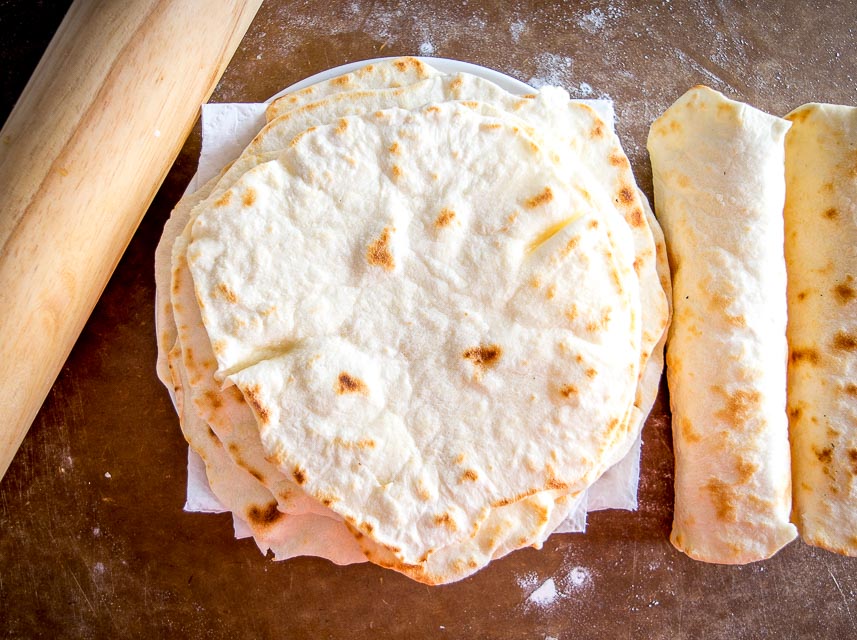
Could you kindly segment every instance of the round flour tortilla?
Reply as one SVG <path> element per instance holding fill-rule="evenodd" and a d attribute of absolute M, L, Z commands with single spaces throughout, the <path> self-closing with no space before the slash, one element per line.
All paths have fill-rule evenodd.
<path fill-rule="evenodd" d="M 254 407 L 267 450 L 308 492 L 409 565 L 423 565 L 434 550 L 471 538 L 490 510 L 542 491 L 578 492 L 591 484 L 631 432 L 627 420 L 637 381 L 640 359 L 639 293 L 630 231 L 622 219 L 601 216 L 557 174 L 557 164 L 517 128 L 458 105 L 440 104 L 415 113 L 393 109 L 364 118 L 351 117 L 306 133 L 275 161 L 255 167 L 195 220 L 188 255 L 204 322 L 222 373 L 230 375 Z M 508 459 L 516 473 L 501 472 L 496 461 Z M 543 431 L 544 437 L 519 441 L 521 435 Z"/>

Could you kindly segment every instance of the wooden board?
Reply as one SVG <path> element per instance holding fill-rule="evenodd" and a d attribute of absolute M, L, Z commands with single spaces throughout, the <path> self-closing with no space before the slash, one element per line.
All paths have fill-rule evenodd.
<path fill-rule="evenodd" d="M 182 513 L 187 452 L 167 395 L 155 377 L 153 253 L 161 228 L 195 168 L 200 139 L 192 134 L 154 201 L 0 487 L 0 634 L 10 637 L 118 637 L 461 638 L 845 638 L 857 636 L 857 562 L 794 542 L 771 560 L 744 567 L 713 566 L 692 561 L 670 547 L 672 452 L 665 388 L 645 429 L 639 512 L 602 512 L 591 516 L 587 535 L 554 536 L 541 551 L 518 551 L 459 584 L 433 589 L 369 565 L 341 568 L 313 558 L 277 563 L 262 558 L 252 542 L 233 540 L 230 517 Z M 521 80 L 562 84 L 578 97 L 608 96 L 616 102 L 618 129 L 642 188 L 651 196 L 651 175 L 644 144 L 650 122 L 691 85 L 702 82 L 777 115 L 811 100 L 857 104 L 857 63 L 853 51 L 853 5 L 756 3 L 752 9 L 729 3 L 600 3 L 569 7 L 530 3 L 452 2 L 422 3 L 350 2 L 294 2 L 266 1 L 215 92 L 214 101 L 259 101 L 300 78 L 341 63 L 378 56 L 421 53 L 466 60 L 501 70 Z M 25 44 L 50 40 L 51 20 L 27 23 L 21 1 L 0 7 L 0 26 L 6 39 L 0 67 L 16 67 L 27 56 Z M 528 597 L 550 578 L 558 591 L 554 600 L 538 603 Z M 24 69 L 17 80 L 19 92 L 31 71 Z"/>

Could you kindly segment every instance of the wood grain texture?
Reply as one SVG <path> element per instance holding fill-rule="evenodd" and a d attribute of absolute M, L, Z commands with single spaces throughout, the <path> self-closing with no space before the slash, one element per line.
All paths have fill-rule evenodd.
<path fill-rule="evenodd" d="M 0 408 L 0 474 L 1 478 L 124 250 L 198 115 L 199 105 L 207 99 L 252 20 L 262 0 L 138 0 L 123 2 L 81 0 L 72 6 L 0 134 L 0 336 L 0 385 L 8 393 Z"/>

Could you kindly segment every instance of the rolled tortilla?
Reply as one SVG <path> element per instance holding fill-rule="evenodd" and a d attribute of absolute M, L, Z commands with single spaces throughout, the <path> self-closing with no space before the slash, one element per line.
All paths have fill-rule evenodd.
<path fill-rule="evenodd" d="M 671 540 L 674 546 L 697 560 L 727 564 L 741 564 L 769 557 L 798 535 L 790 521 L 791 483 L 786 402 L 786 273 L 783 247 L 784 165 L 784 137 L 790 123 L 729 99 L 708 88 L 697 86 L 686 93 L 653 124 L 647 141 L 653 169 L 656 212 L 665 233 L 673 276 L 674 317 L 667 345 L 667 370 L 671 401 L 675 459 L 675 511 Z"/>
<path fill-rule="evenodd" d="M 793 470 L 794 518 L 805 542 L 845 555 L 857 555 L 857 108 L 822 104 L 806 104 L 786 116 L 793 124 L 786 138 L 786 173 L 787 195 L 785 211 L 786 255 L 788 273 L 789 337 L 790 352 L 788 386 Z"/>

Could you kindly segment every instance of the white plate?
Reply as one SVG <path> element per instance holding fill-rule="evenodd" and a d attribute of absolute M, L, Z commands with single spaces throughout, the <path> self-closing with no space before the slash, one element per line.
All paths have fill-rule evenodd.
<path fill-rule="evenodd" d="M 450 59 L 427 57 L 416 57 L 421 61 L 431 66 L 444 74 L 467 73 L 478 76 L 495 83 L 505 90 L 517 94 L 526 94 L 537 90 L 512 77 L 495 70 L 475 64 Z M 267 102 L 271 102 L 287 94 L 304 88 L 357 70 L 370 64 L 375 64 L 400 57 L 401 56 L 369 59 L 346 64 L 320 72 L 302 80 L 284 89 L 273 96 Z"/>

